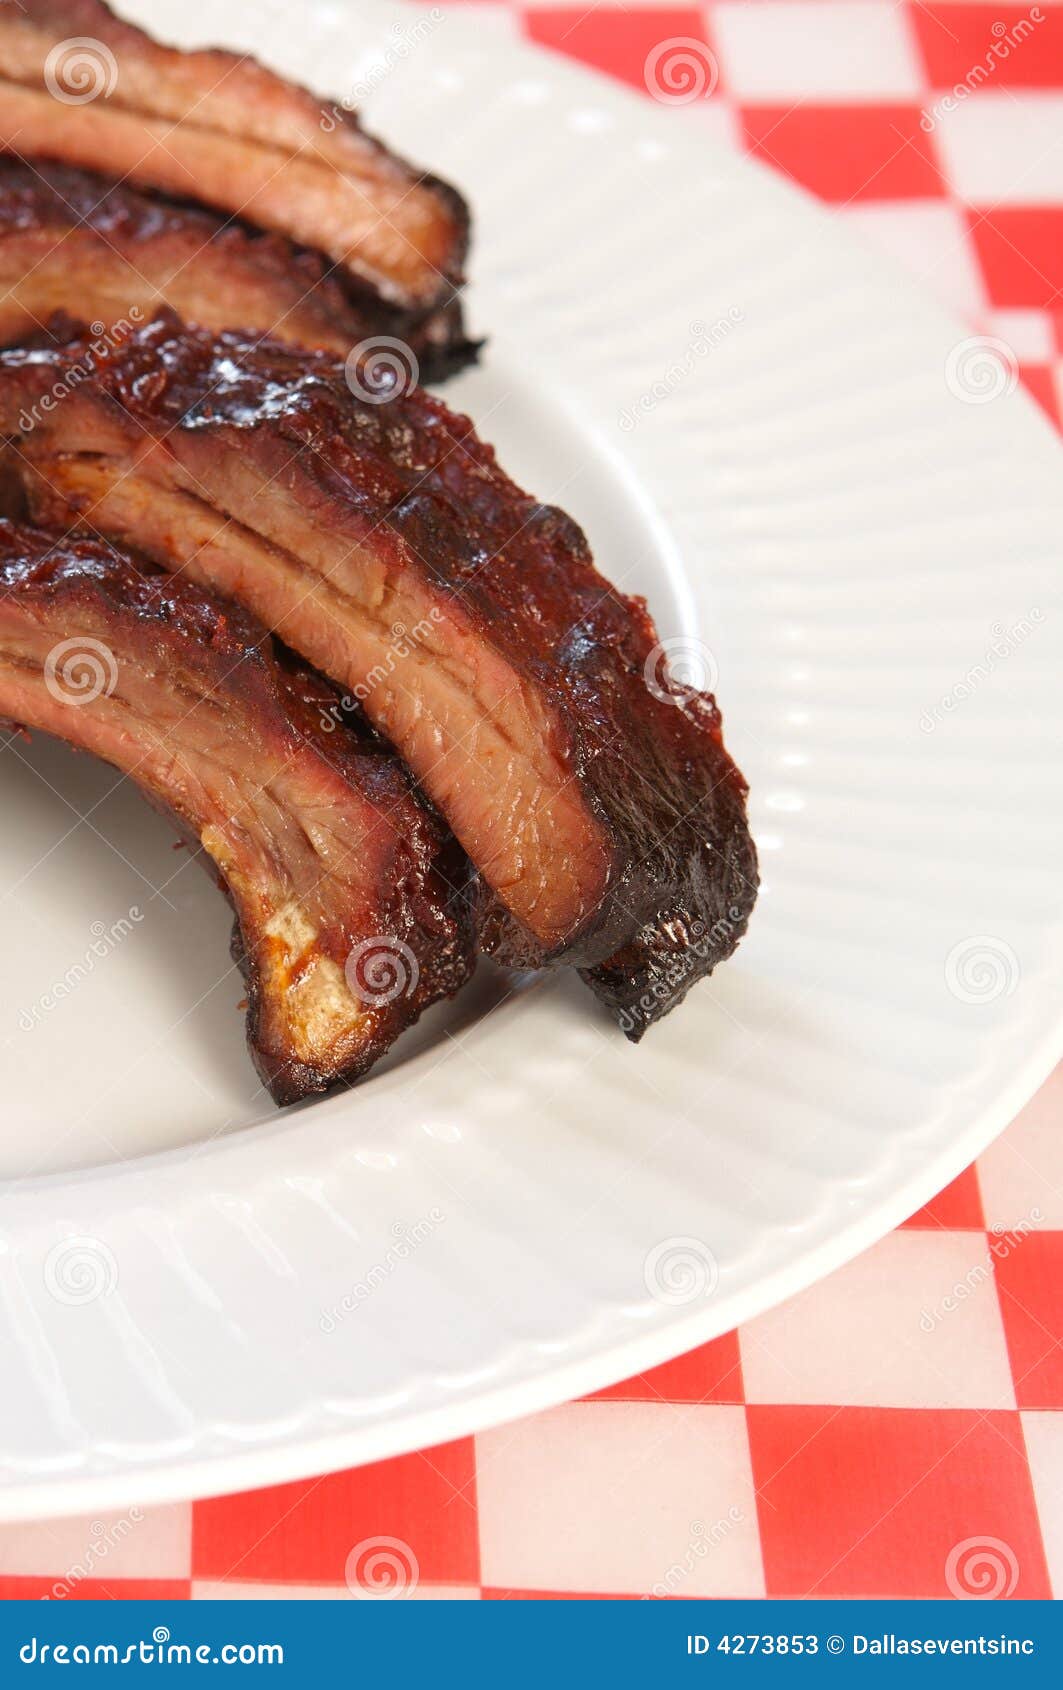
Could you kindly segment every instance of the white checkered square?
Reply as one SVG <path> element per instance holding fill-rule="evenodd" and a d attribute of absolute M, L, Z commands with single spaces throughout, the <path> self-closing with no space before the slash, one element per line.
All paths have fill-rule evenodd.
<path fill-rule="evenodd" d="M 700 1597 L 756 1597 L 764 1591 L 745 1415 L 741 1406 L 684 1406 L 657 1404 L 577 1403 L 476 1437 L 483 1583 L 488 1586 L 629 1595 Z"/>
<path fill-rule="evenodd" d="M 980 93 L 955 105 L 954 111 L 941 113 L 934 135 L 946 172 L 956 193 L 974 206 L 1030 205 L 1063 201 L 1063 94 L 1056 92 L 1014 92 L 1006 89 Z"/>
<path fill-rule="evenodd" d="M 911 1230 L 894 1233 L 826 1280 L 742 1328 L 740 1339 L 747 1402 L 924 1408 L 1014 1408 L 1015 1398 L 987 1236 L 981 1232 L 938 1232 Z"/>
<path fill-rule="evenodd" d="M 1063 1230 L 1063 1066 L 1055 1071 L 1004 1134 L 979 1158 L 978 1173 L 987 1225 L 1005 1230 L 1012 1229 L 1023 1223 L 1035 1229 Z"/>
<path fill-rule="evenodd" d="M 85 1580 L 106 1582 L 131 1578 L 186 1579 L 191 1565 L 191 1505 L 183 1503 L 165 1507 L 147 1508 L 132 1507 L 120 1512 L 0 1525 L 0 1573 L 47 1577 L 55 1580 L 57 1598 L 66 1598 Z"/>
<path fill-rule="evenodd" d="M 1056 1412 L 1026 1412 L 1021 1416 L 1043 1543 L 1054 1598 L 1063 1599 L 1063 1414 Z"/>
<path fill-rule="evenodd" d="M 710 8 L 713 38 L 718 47 L 728 92 L 748 104 L 806 99 L 845 102 L 907 100 L 921 97 L 922 73 L 906 24 L 903 8 L 892 4 L 847 0 L 767 0 L 759 5 L 725 2 Z"/>

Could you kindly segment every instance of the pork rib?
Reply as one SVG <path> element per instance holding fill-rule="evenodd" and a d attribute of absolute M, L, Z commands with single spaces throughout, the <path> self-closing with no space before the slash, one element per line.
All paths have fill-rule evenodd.
<path fill-rule="evenodd" d="M 744 931 L 756 892 L 756 858 L 745 820 L 745 782 L 724 749 L 716 702 L 662 675 L 656 631 L 643 602 L 622 596 L 595 571 L 583 534 L 566 515 L 525 495 L 504 475 L 468 423 L 421 390 L 396 391 L 385 403 L 352 396 L 341 367 L 328 358 L 229 333 L 215 337 L 165 316 L 94 361 L 86 342 L 0 354 L 0 418 L 37 511 L 58 522 L 79 511 L 85 524 L 140 545 L 153 559 L 235 596 L 319 668 L 355 694 L 442 812 L 495 896 L 483 919 L 483 945 L 510 964 L 575 963 L 635 1038 L 732 950 Z"/>
<path fill-rule="evenodd" d="M 429 1003 L 456 990 L 471 969 L 460 856 L 413 793 L 397 762 L 344 724 L 334 690 L 281 651 L 248 614 L 189 583 L 139 569 L 130 558 L 97 541 L 64 539 L 0 519 L 0 717 L 57 736 L 114 764 L 174 819 L 184 836 L 201 847 L 236 910 L 233 950 L 248 987 L 247 1037 L 254 1063 L 278 1104 L 360 1077 Z"/>
<path fill-rule="evenodd" d="M 388 332 L 464 356 L 470 349 L 462 331 L 459 296 L 469 228 L 468 209 L 455 190 L 403 162 L 362 130 L 355 117 L 279 77 L 251 58 L 216 50 L 184 52 L 164 46 L 114 15 L 102 0 L 25 0 L 0 8 L 0 148 L 25 158 L 47 157 L 208 205 L 324 254 Z"/>
<path fill-rule="evenodd" d="M 282 236 L 254 231 L 208 211 L 182 206 L 67 166 L 0 157 L 0 343 L 12 343 L 38 333 L 55 312 L 76 308 L 82 318 L 99 322 L 99 333 L 121 333 L 168 303 L 186 319 L 216 329 L 236 326 L 346 358 L 353 348 L 396 326 L 398 318 L 380 305 L 354 304 L 318 255 L 297 249 Z M 400 325 L 423 379 L 447 373 L 465 358 L 467 343 L 433 339 L 440 325 L 425 321 Z"/>

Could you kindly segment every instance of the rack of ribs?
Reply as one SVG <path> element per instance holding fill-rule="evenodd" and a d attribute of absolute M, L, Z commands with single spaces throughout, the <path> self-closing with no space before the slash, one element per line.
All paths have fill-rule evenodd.
<path fill-rule="evenodd" d="M 658 634 L 643 602 L 621 594 L 595 569 L 584 535 L 569 517 L 521 492 L 465 419 L 419 388 L 370 393 L 354 372 L 324 354 L 187 327 L 166 312 L 115 347 L 94 348 L 87 340 L 0 353 L 0 428 L 39 519 L 81 525 L 136 545 L 155 561 L 237 599 L 312 664 L 358 698 L 373 725 L 393 743 L 480 872 L 482 946 L 504 962 L 520 966 L 575 964 L 635 1039 L 732 951 L 744 932 L 757 891 L 756 857 L 745 817 L 746 783 L 726 751 L 716 701 L 663 674 Z"/>
<path fill-rule="evenodd" d="M 262 1080 L 280 1105 L 362 1076 L 429 1004 L 456 991 L 471 972 L 473 951 L 465 890 L 467 864 L 392 755 L 347 721 L 334 691 L 284 651 L 246 612 L 191 583 L 151 570 L 99 540 L 63 539 L 3 518 L 0 522 L 0 718 L 56 736 L 112 764 L 168 816 L 213 872 L 236 912 L 232 953 L 247 983 L 247 1042 Z"/>
<path fill-rule="evenodd" d="M 391 321 L 378 304 L 352 298 L 319 255 L 296 247 L 283 236 L 254 230 L 208 210 L 181 205 L 77 169 L 40 160 L 32 164 L 0 154 L 0 345 L 37 337 L 53 314 L 75 305 L 81 317 L 98 324 L 98 333 L 120 335 L 168 303 L 185 319 L 215 329 L 233 326 L 346 357 L 354 348 L 377 337 Z M 464 360 L 466 343 L 433 339 L 440 324 L 427 321 L 406 326 L 408 350 L 425 380 L 447 373 Z"/>
<path fill-rule="evenodd" d="M 227 220 L 274 232 L 326 259 L 328 270 L 377 330 L 430 349 L 438 370 L 465 361 L 476 352 L 463 331 L 460 298 L 469 229 L 468 208 L 455 190 L 397 157 L 362 129 L 356 117 L 341 106 L 325 108 L 317 98 L 246 56 L 215 50 L 185 52 L 162 45 L 118 17 L 100 0 L 24 0 L 0 7 L 0 149 L 34 164 L 43 157 L 214 208 Z"/>

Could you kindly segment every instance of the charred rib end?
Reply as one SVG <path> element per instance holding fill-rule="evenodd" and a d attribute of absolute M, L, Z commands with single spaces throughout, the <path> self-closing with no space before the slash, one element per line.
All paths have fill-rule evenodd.
<path fill-rule="evenodd" d="M 734 838 L 722 875 L 700 888 L 700 895 L 666 912 L 660 919 L 643 927 L 631 943 L 598 967 L 580 970 L 582 978 L 614 1014 L 621 1030 L 631 1042 L 638 1043 L 649 1028 L 681 1003 L 692 987 L 711 974 L 717 965 L 731 955 L 745 933 L 758 889 L 757 852 L 747 832 Z"/>

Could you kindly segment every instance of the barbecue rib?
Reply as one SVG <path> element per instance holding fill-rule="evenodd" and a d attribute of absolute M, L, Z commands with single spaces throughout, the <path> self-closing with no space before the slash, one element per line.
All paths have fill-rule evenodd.
<path fill-rule="evenodd" d="M 471 970 L 460 854 L 414 795 L 397 762 L 344 725 L 333 689 L 286 655 L 246 613 L 193 585 L 139 569 L 129 558 L 96 541 L 64 539 L 0 519 L 0 717 L 61 737 L 120 768 L 207 854 L 237 913 L 232 950 L 249 986 L 247 1038 L 257 1069 L 279 1104 L 361 1076 L 428 1004 L 457 990 Z"/>
<path fill-rule="evenodd" d="M 252 231 L 203 210 L 180 206 L 66 166 L 0 156 L 0 343 L 11 343 L 36 333 L 55 312 L 75 308 L 84 319 L 98 321 L 100 334 L 121 333 L 168 303 L 186 319 L 216 330 L 235 326 L 343 357 L 390 325 L 381 307 L 356 306 L 318 256 L 296 248 L 282 236 Z M 460 362 L 461 347 L 434 345 L 431 324 L 408 327 L 409 345 L 425 380 Z"/>
<path fill-rule="evenodd" d="M 0 8 L 0 148 L 26 158 L 47 157 L 200 202 L 325 254 L 377 329 L 434 349 L 439 363 L 464 361 L 474 350 L 463 336 L 459 296 L 468 236 L 468 209 L 455 190 L 401 161 L 361 129 L 356 118 L 341 108 L 326 108 L 313 96 L 248 58 L 216 50 L 185 53 L 162 45 L 115 16 L 101 0 L 23 0 Z"/>
<path fill-rule="evenodd" d="M 326 356 L 184 328 L 168 313 L 95 361 L 86 343 L 0 353 L 0 430 L 11 440 L 34 510 L 48 520 L 82 519 L 243 602 L 293 647 L 358 697 L 371 721 L 394 742 L 496 895 L 481 925 L 483 946 L 508 964 L 575 963 L 634 1039 L 734 948 L 745 929 L 756 891 L 756 858 L 745 820 L 745 782 L 724 749 L 716 703 L 663 675 L 656 631 L 642 601 L 624 598 L 595 571 L 581 530 L 560 511 L 537 503 L 507 479 L 468 422 L 419 389 L 376 403 L 352 398 L 342 368 Z"/>

